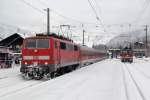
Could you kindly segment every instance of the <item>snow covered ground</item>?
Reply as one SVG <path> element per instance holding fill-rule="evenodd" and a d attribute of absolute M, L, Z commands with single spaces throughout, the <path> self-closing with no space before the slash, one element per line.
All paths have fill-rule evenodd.
<path fill-rule="evenodd" d="M 48 81 L 40 80 L 42 81 L 30 80 L 24 80 L 21 76 L 19 72 L 19 67 L 15 67 L 10 69 L 0 70 L 0 100 L 55 100 L 150 100 L 150 86 L 149 88 L 150 80 L 150 60 L 149 58 L 146 58 L 142 59 L 134 59 L 134 61 L 132 64 L 128 63 L 123 63 L 118 59 L 109 59 L 87 66 L 73 72 L 69 73 Z"/>

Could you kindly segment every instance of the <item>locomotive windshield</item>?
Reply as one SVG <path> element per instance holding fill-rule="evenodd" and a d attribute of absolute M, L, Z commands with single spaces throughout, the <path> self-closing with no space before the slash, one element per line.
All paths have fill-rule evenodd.
<path fill-rule="evenodd" d="M 33 49 L 36 48 L 50 48 L 50 43 L 48 39 L 28 39 L 25 44 L 25 48 Z"/>

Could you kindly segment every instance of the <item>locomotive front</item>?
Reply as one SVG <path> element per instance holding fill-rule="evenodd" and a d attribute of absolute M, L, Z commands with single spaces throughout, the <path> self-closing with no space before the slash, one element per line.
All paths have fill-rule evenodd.
<path fill-rule="evenodd" d="M 42 78 L 46 75 L 48 75 L 50 70 L 53 70 L 49 68 L 54 68 L 50 66 L 53 64 L 52 57 L 52 50 L 51 45 L 52 47 L 51 42 L 52 42 L 50 37 L 31 37 L 33 38 L 28 38 L 24 40 L 22 50 L 22 65 L 20 71 L 23 75 L 27 78 L 41 79 Z"/>
<path fill-rule="evenodd" d="M 128 62 L 132 63 L 133 61 L 133 50 L 130 48 L 124 48 L 121 52 L 120 57 L 121 55 L 121 62 Z"/>

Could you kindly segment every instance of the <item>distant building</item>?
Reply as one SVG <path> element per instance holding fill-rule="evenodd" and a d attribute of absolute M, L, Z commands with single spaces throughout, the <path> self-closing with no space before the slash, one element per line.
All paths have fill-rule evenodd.
<path fill-rule="evenodd" d="M 137 49 L 145 49 L 145 44 L 142 42 L 135 42 L 134 44 L 134 48 Z"/>
<path fill-rule="evenodd" d="M 100 45 L 93 45 L 92 48 L 97 49 L 103 51 L 107 51 L 108 47 L 107 49 L 106 45 L 98 44 Z"/>
<path fill-rule="evenodd" d="M 0 42 L 0 46 L 3 46 L 8 48 L 14 52 L 17 53 L 15 52 L 20 52 L 21 51 L 21 47 L 24 39 L 23 36 L 22 36 L 17 33 L 12 34 L 14 35 L 9 36 L 6 38 L 1 40 Z"/>
<path fill-rule="evenodd" d="M 121 50 L 119 49 L 110 49 L 108 50 L 110 54 L 109 56 L 112 58 L 118 58 L 119 55 L 120 57 L 120 54 Z"/>
<path fill-rule="evenodd" d="M 142 42 L 135 42 L 133 47 L 134 55 L 137 57 L 141 57 L 145 56 L 146 51 L 145 46 L 146 45 Z"/>

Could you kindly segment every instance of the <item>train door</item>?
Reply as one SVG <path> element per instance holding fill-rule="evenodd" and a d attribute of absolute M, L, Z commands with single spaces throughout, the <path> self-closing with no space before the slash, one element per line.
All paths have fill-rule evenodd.
<path fill-rule="evenodd" d="M 58 68 L 60 65 L 60 58 L 61 60 L 60 55 L 60 46 L 58 41 L 55 41 L 56 54 L 56 59 L 58 67 L 57 65 Z"/>
<path fill-rule="evenodd" d="M 80 56 L 79 47 L 76 45 L 74 45 L 74 53 L 75 51 L 74 55 L 75 53 L 74 57 L 75 57 L 78 64 L 80 65 L 81 61 L 80 63 L 81 59 L 80 61 Z"/>

